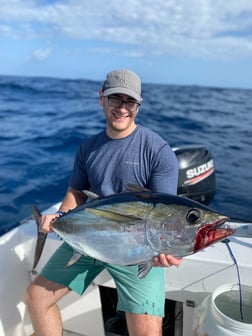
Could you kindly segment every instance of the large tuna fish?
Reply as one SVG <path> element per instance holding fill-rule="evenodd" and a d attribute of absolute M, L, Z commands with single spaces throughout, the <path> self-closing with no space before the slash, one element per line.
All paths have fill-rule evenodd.
<path fill-rule="evenodd" d="M 92 200 L 56 219 L 52 224 L 53 231 L 72 247 L 78 254 L 90 256 L 101 261 L 123 265 L 139 264 L 139 278 L 144 277 L 151 268 L 152 257 L 161 253 L 170 254 L 177 257 L 183 257 L 194 253 L 234 233 L 233 229 L 219 227 L 229 218 L 213 211 L 209 208 L 187 198 L 161 193 L 138 189 L 137 191 L 126 192 Z M 35 267 L 42 250 L 40 244 L 37 249 L 34 267 Z M 35 207 L 33 212 L 37 218 Z"/>

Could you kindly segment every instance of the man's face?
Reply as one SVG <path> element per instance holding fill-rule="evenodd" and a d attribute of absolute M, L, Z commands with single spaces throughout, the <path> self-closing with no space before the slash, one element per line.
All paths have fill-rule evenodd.
<path fill-rule="evenodd" d="M 103 96 L 102 92 L 100 92 L 100 105 L 103 106 L 105 115 L 107 122 L 107 129 L 108 133 L 112 132 L 122 136 L 126 136 L 131 133 L 131 132 L 135 127 L 135 118 L 137 114 L 139 106 L 138 102 L 133 98 L 127 95 L 119 94 L 113 94 L 109 96 Z"/>

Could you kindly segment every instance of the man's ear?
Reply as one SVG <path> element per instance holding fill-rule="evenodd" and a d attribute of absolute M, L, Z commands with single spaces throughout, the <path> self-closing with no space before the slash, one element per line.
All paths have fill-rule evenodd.
<path fill-rule="evenodd" d="M 101 90 L 99 90 L 99 102 L 101 106 L 104 106 L 104 101 L 105 97 L 103 95 L 103 91 Z"/>

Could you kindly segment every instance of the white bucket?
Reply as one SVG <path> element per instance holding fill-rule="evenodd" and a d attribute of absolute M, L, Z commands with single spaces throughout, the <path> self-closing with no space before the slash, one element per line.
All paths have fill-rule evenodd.
<path fill-rule="evenodd" d="M 240 293 L 238 284 L 227 284 L 218 288 L 202 302 L 199 306 L 195 308 L 193 320 L 193 328 L 194 336 L 252 336 L 252 287 L 245 285 L 241 285 L 242 293 L 242 304 L 243 320 L 241 319 L 240 302 Z"/>

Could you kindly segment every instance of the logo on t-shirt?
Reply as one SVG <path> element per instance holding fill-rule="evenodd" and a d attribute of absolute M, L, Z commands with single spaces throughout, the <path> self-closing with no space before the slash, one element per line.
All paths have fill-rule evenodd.
<path fill-rule="evenodd" d="M 124 162 L 129 165 L 139 166 L 139 162 L 134 161 L 130 161 L 128 160 Z"/>

